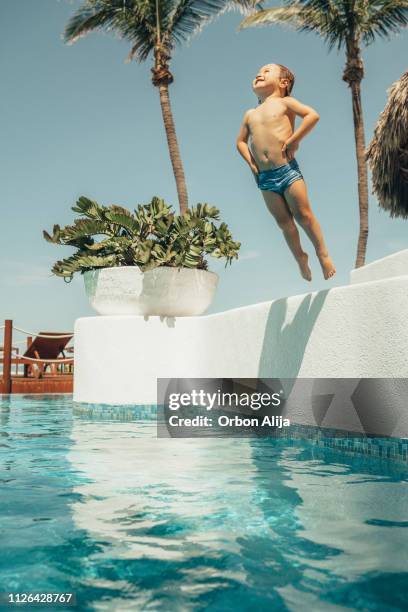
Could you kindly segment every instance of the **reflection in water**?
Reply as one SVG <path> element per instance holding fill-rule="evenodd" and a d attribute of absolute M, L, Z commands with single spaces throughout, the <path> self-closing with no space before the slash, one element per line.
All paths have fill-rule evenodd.
<path fill-rule="evenodd" d="M 329 454 L 318 449 L 287 448 L 281 451 L 278 463 L 274 461 L 275 450 L 271 441 L 266 445 L 256 441 L 252 443 L 254 464 L 259 474 L 255 478 L 257 489 L 263 491 L 259 504 L 274 535 L 273 552 L 268 544 L 270 537 L 256 543 L 250 538 L 242 538 L 243 545 L 253 550 L 263 548 L 268 551 L 276 585 L 288 609 L 297 610 L 306 606 L 314 610 L 338 610 L 340 605 L 348 605 L 347 609 L 386 609 L 400 601 L 402 611 L 405 596 L 400 584 L 402 574 L 407 578 L 408 556 L 408 532 L 403 521 L 395 522 L 398 517 L 408 517 L 407 503 L 408 495 L 407 482 L 402 482 L 398 469 L 383 464 L 380 469 L 378 463 L 358 457 L 344 457 L 336 453 Z M 393 533 L 384 532 L 384 524 L 394 525 Z M 362 596 L 367 607 L 361 608 L 356 605 Z M 397 590 L 390 593 L 390 585 L 394 582 Z M 383 517 L 384 523 L 372 519 L 379 516 Z"/>
<path fill-rule="evenodd" d="M 72 504 L 73 517 L 76 525 L 91 532 L 92 536 L 113 546 L 115 558 L 128 559 L 151 559 L 163 561 L 179 561 L 185 565 L 186 575 L 196 575 L 198 568 L 188 567 L 188 559 L 194 559 L 205 553 L 215 559 L 219 558 L 220 540 L 230 543 L 230 553 L 238 553 L 239 547 L 230 536 L 230 532 L 242 529 L 242 515 L 249 517 L 248 528 L 254 528 L 263 522 L 262 512 L 252 506 L 251 481 L 252 462 L 250 445 L 247 440 L 155 439 L 155 424 L 85 422 L 78 420 L 72 425 L 71 438 L 75 442 L 68 454 L 69 463 L 86 479 L 74 489 L 80 496 L 80 502 Z M 239 509 L 229 506 L 226 489 L 231 499 L 240 500 Z"/>
<path fill-rule="evenodd" d="M 241 609 L 250 609 L 255 597 L 259 609 L 296 610 L 307 604 L 315 610 L 333 610 L 350 609 L 347 597 L 338 587 L 349 582 L 357 585 L 362 574 L 378 571 L 405 572 L 407 565 L 406 547 L 396 554 L 397 543 L 403 539 L 408 545 L 408 531 L 395 528 L 392 539 L 384 539 L 381 525 L 374 526 L 370 521 L 381 515 L 386 521 L 406 515 L 402 502 L 407 490 L 398 477 L 375 473 L 379 466 L 348 458 L 346 462 L 328 462 L 322 452 L 288 445 L 282 441 L 234 439 L 156 439 L 153 424 L 91 422 L 78 420 L 73 425 L 71 434 L 73 442 L 68 459 L 87 480 L 76 489 L 81 498 L 71 506 L 76 527 L 89 531 L 91 538 L 104 544 L 91 561 L 100 567 L 104 559 L 130 562 L 123 588 L 140 602 L 171 602 L 176 597 L 183 609 L 213 605 L 216 610 L 234 604 Z M 107 583 L 103 572 L 94 581 L 95 587 Z M 355 461 L 360 462 L 358 473 L 353 466 Z"/>
<path fill-rule="evenodd" d="M 0 511 L 2 554 L 0 558 L 0 581 L 3 590 L 76 591 L 81 610 L 212 610 L 216 611 L 289 610 L 337 611 L 344 610 L 407 610 L 406 593 L 408 528 L 406 478 L 380 461 L 346 457 L 297 442 L 262 439 L 156 439 L 155 421 L 122 422 L 72 417 L 70 400 L 14 400 L 5 407 L 0 441 L 6 440 L 7 446 L 0 455 L 2 484 Z"/>

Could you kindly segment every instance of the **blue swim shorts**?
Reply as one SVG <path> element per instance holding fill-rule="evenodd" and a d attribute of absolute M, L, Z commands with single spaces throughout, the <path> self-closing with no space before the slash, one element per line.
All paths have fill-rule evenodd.
<path fill-rule="evenodd" d="M 297 161 L 294 159 L 287 164 L 271 169 L 260 171 L 257 175 L 257 181 L 258 187 L 262 190 L 275 192 L 283 195 L 284 191 L 294 182 L 303 178 L 302 174 L 299 168 Z"/>

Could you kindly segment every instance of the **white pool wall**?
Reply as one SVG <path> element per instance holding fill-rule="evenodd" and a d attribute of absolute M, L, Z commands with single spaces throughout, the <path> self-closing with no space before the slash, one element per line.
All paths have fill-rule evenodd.
<path fill-rule="evenodd" d="M 408 275 L 385 277 L 385 264 L 381 263 L 381 279 L 377 279 L 379 270 L 372 264 L 370 268 L 374 281 L 366 271 L 364 282 L 355 283 L 356 274 L 352 273 L 352 284 L 323 291 L 284 298 L 206 316 L 173 318 L 130 316 L 97 316 L 77 319 L 75 327 L 75 355 L 74 400 L 79 402 L 126 405 L 156 403 L 156 378 L 408 378 Z M 327 427 L 341 427 L 360 432 L 361 426 L 353 415 L 341 414 L 342 407 L 338 406 L 339 415 L 333 414 Z M 309 405 L 297 402 L 296 413 L 297 422 L 316 424 Z M 393 435 L 408 434 L 405 414 L 400 413 L 399 425 L 392 421 Z M 398 259 L 398 271 L 402 269 L 401 259 L 408 265 L 408 249 Z M 400 405 L 400 397 L 390 397 L 390 405 Z M 397 270 L 395 262 L 391 256 L 390 261 L 392 270 Z"/>

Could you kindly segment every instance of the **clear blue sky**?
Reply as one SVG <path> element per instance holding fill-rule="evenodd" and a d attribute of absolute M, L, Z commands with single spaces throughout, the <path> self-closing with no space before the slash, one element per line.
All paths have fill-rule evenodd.
<path fill-rule="evenodd" d="M 344 54 L 328 53 L 318 37 L 275 27 L 236 32 L 241 16 L 230 12 L 211 24 L 187 46 L 176 51 L 172 67 L 176 79 L 170 90 L 191 203 L 206 201 L 219 207 L 235 238 L 242 242 L 241 260 L 226 270 L 214 259 L 209 267 L 221 274 L 219 290 L 211 312 L 346 283 L 355 258 L 358 227 L 357 188 L 350 92 L 341 79 Z M 43 241 L 41 229 L 72 221 L 70 208 L 81 193 L 107 204 L 117 203 L 131 208 L 156 194 L 176 205 L 176 193 L 164 135 L 157 91 L 150 83 L 150 64 L 125 64 L 129 45 L 109 35 L 96 33 L 70 47 L 64 45 L 60 37 L 65 23 L 79 2 L 65 0 L 1 0 L 0 60 L 2 80 L 0 103 L 1 131 L 1 258 L 0 262 L 1 318 L 12 317 L 17 325 L 31 329 L 71 329 L 76 317 L 92 314 L 85 297 L 81 277 L 69 285 L 49 274 L 52 263 L 66 252 Z M 318 110 L 322 118 L 315 131 L 303 141 L 298 157 L 308 185 L 312 203 L 339 271 L 334 281 L 326 284 L 313 258 L 314 279 L 311 286 L 301 279 L 296 266 L 257 189 L 249 170 L 235 151 L 235 140 L 243 112 L 256 103 L 249 84 L 258 67 L 271 61 L 288 65 L 296 74 L 295 96 Z M 386 90 L 406 69 L 407 32 L 387 42 L 379 42 L 364 51 L 366 74 L 363 89 L 367 142 L 371 139 L 375 122 L 386 101 Z M 408 246 L 406 223 L 388 218 L 371 197 L 368 262 Z M 311 249 L 305 237 L 304 248 Z"/>

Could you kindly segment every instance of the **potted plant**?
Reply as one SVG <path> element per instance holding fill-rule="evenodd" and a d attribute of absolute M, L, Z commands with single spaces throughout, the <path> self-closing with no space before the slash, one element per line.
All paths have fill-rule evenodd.
<path fill-rule="evenodd" d="M 155 196 L 148 205 L 140 205 L 132 212 L 118 205 L 103 206 L 85 197 L 80 197 L 72 210 L 80 215 L 73 224 L 62 228 L 54 224 L 52 235 L 44 230 L 43 235 L 48 242 L 77 248 L 72 255 L 55 263 L 51 271 L 69 282 L 77 272 L 83 274 L 87 294 L 92 306 L 100 315 L 142 315 L 185 316 L 202 314 L 209 306 L 214 296 L 218 281 L 218 275 L 208 270 L 207 255 L 226 259 L 226 265 L 238 256 L 240 243 L 233 240 L 227 225 L 223 223 L 215 224 L 219 219 L 219 210 L 207 204 L 198 204 L 179 216 L 161 199 Z"/>

